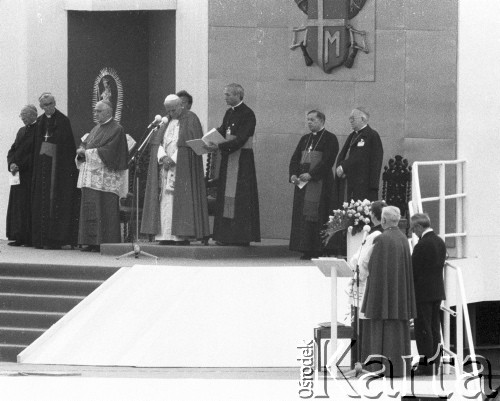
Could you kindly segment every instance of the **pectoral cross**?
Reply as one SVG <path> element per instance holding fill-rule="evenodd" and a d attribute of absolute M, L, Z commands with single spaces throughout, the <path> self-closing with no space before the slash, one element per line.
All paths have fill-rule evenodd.
<path fill-rule="evenodd" d="M 47 141 L 49 137 L 51 137 L 51 135 L 49 135 L 48 131 L 47 129 L 45 136 L 44 135 L 45 141 L 46 142 Z"/>
<path fill-rule="evenodd" d="M 311 144 L 308 149 L 308 153 L 310 153 L 312 150 L 312 144 Z"/>

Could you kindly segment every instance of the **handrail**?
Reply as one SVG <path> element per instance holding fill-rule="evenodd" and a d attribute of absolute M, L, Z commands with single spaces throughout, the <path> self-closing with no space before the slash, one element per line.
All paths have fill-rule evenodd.
<path fill-rule="evenodd" d="M 465 291 L 465 287 L 461 268 L 446 261 L 445 266 L 455 270 L 457 278 L 457 293 L 458 291 L 456 307 L 456 354 L 458 360 L 456 366 L 459 370 L 459 374 L 463 373 L 462 369 L 464 360 L 463 349 L 463 326 L 465 321 L 466 335 L 470 353 L 469 355 L 473 363 L 477 361 L 469 316 Z M 443 328 L 445 340 L 448 338 L 448 342 L 444 344 L 445 348 L 450 349 L 449 336 L 450 327 L 448 326 Z M 472 363 L 473 376 L 478 377 L 478 370 L 476 364 Z"/>
<path fill-rule="evenodd" d="M 462 258 L 464 254 L 464 243 L 466 235 L 464 227 L 463 213 L 465 200 L 467 195 L 464 189 L 465 185 L 464 181 L 465 177 L 464 171 L 466 160 L 442 160 L 440 161 L 418 161 L 413 163 L 412 168 L 412 200 L 410 204 L 410 214 L 423 212 L 422 204 L 429 202 L 439 202 L 439 225 L 438 232 L 441 238 L 453 237 L 457 237 L 456 249 L 457 257 Z M 439 166 L 439 194 L 436 196 L 431 196 L 422 198 L 420 184 L 420 167 L 425 166 Z M 446 200 L 456 199 L 456 231 L 453 233 L 446 233 Z M 456 193 L 446 195 L 446 180 L 445 167 L 450 166 L 456 166 Z"/>

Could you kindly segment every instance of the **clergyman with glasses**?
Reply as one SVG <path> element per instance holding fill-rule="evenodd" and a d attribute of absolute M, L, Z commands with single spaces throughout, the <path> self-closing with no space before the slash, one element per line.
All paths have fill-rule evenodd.
<path fill-rule="evenodd" d="M 44 112 L 37 120 L 37 129 L 35 135 L 33 173 L 32 240 L 34 248 L 59 249 L 65 245 L 77 245 L 78 221 L 80 202 L 80 192 L 76 187 L 78 175 L 74 159 L 76 148 L 70 121 L 67 117 L 56 108 L 56 100 L 51 93 L 45 92 L 39 98 L 39 105 Z"/>

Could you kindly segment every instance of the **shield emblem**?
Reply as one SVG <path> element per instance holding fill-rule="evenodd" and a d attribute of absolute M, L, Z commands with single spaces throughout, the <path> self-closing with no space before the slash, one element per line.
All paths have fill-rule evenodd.
<path fill-rule="evenodd" d="M 331 70 L 343 64 L 347 57 L 350 44 L 350 40 L 349 31 L 347 27 L 350 9 L 350 0 L 309 0 L 307 12 L 308 16 L 306 47 L 309 54 L 314 61 L 319 66 L 328 74 Z"/>

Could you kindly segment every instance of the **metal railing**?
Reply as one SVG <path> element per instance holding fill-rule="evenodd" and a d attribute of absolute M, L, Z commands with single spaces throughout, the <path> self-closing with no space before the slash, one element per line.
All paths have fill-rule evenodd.
<path fill-rule="evenodd" d="M 426 161 L 413 163 L 412 170 L 412 200 L 410 203 L 410 214 L 423 212 L 423 203 L 430 202 L 439 202 L 439 218 L 438 233 L 443 239 L 453 237 L 457 237 L 456 250 L 456 255 L 458 259 L 464 257 L 465 239 L 466 235 L 463 216 L 466 196 L 465 189 L 465 160 L 448 160 L 444 161 Z M 421 166 L 439 166 L 439 192 L 437 196 L 422 198 L 421 193 L 419 176 Z M 446 233 L 446 200 L 456 199 L 456 232 Z M 452 194 L 446 195 L 446 165 L 451 166 L 456 166 L 456 191 Z"/>
<path fill-rule="evenodd" d="M 450 326 L 444 325 L 443 330 L 444 343 L 443 348 L 444 352 L 456 359 L 455 367 L 457 376 L 463 374 L 464 358 L 464 323 L 465 325 L 465 330 L 468 346 L 470 351 L 469 355 L 471 362 L 477 362 L 469 316 L 465 291 L 465 287 L 461 268 L 446 261 L 445 268 L 455 272 L 456 276 L 456 312 L 450 309 L 446 305 L 441 308 L 445 313 L 445 315 L 456 317 L 456 338 L 455 345 L 456 353 L 451 351 L 450 338 Z M 476 363 L 472 363 L 472 371 L 474 376 L 478 377 L 478 371 Z M 451 276 L 448 271 L 447 277 Z M 447 369 L 450 366 L 446 365 Z"/>

